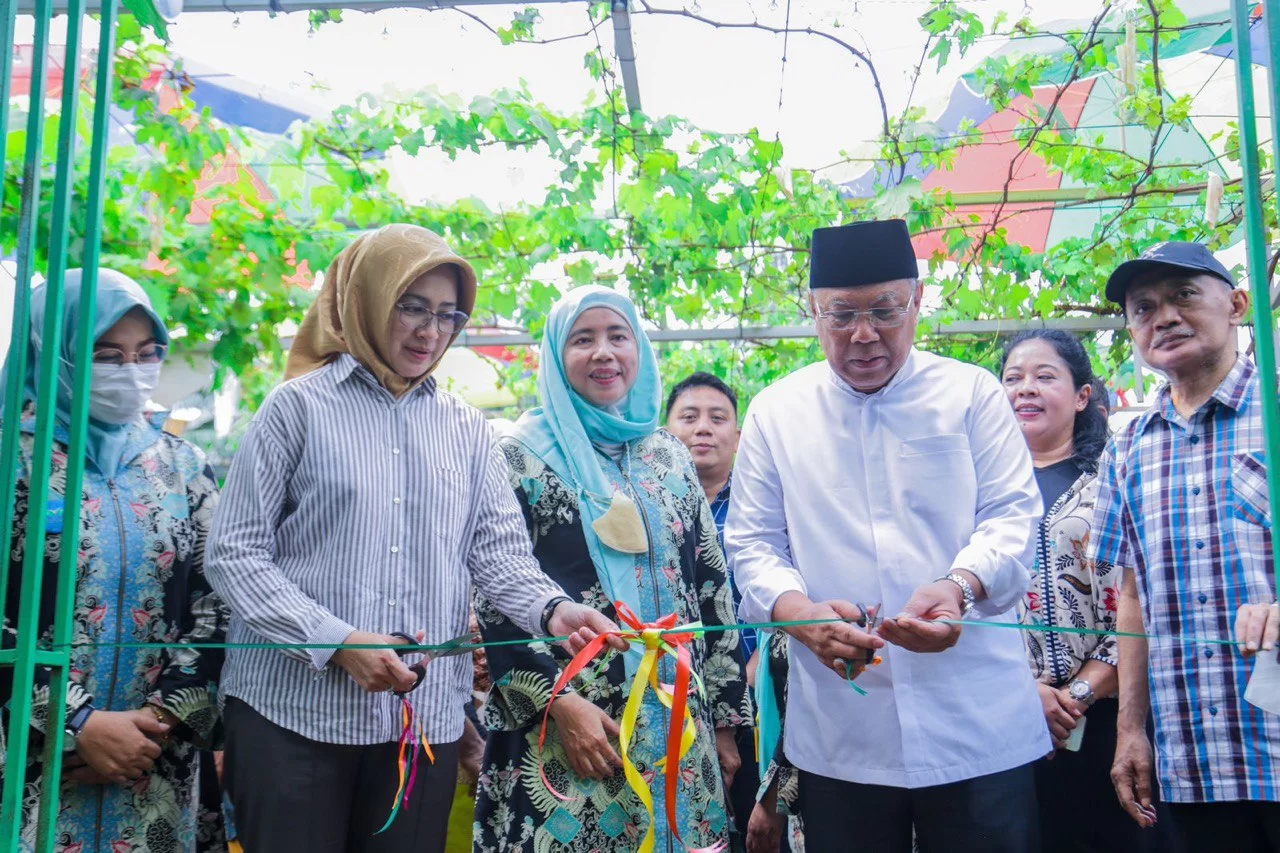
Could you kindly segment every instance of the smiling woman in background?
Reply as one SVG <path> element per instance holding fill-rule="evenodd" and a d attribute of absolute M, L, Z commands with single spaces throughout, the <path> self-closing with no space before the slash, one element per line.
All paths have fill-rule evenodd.
<path fill-rule="evenodd" d="M 1019 610 L 1022 623 L 1036 626 L 1115 631 L 1120 573 L 1111 563 L 1092 563 L 1086 558 L 1098 485 L 1098 461 L 1109 434 L 1104 414 L 1092 399 L 1093 371 L 1086 351 L 1076 337 L 1058 330 L 1039 330 L 1018 334 L 1005 349 L 1001 379 L 1031 453 L 1046 512 L 1038 524 L 1034 581 Z M 1029 630 L 1023 634 L 1055 747 L 1054 755 L 1035 764 L 1043 850 L 1047 853 L 1134 853 L 1141 848 L 1142 830 L 1126 816 L 1110 784 L 1118 712 L 1115 638 Z"/>

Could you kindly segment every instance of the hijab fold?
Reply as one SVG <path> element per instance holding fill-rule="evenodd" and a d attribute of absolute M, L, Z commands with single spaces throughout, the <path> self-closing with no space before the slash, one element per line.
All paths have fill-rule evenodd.
<path fill-rule="evenodd" d="M 471 315 L 474 308 L 477 286 L 476 274 L 469 263 L 453 252 L 443 238 L 426 228 L 407 224 L 392 224 L 361 235 L 338 254 L 325 273 L 320 292 L 309 309 L 289 352 L 285 379 L 295 378 L 323 367 L 343 353 L 349 353 L 398 399 L 423 383 L 439 363 L 439 358 L 422 375 L 407 379 L 396 372 L 388 360 L 394 306 L 413 281 L 439 267 L 452 264 L 459 272 L 458 310 Z"/>
<path fill-rule="evenodd" d="M 522 415 L 511 435 L 549 467 L 578 495 L 582 531 L 602 586 L 612 600 L 624 602 L 640 613 L 634 554 L 623 553 L 604 545 L 592 524 L 608 511 L 613 493 L 611 482 L 601 469 L 593 444 L 625 444 L 645 437 L 657 430 L 661 406 L 661 382 L 653 347 L 644 333 L 636 306 L 627 296 L 605 287 L 593 285 L 573 289 L 553 305 L 545 327 L 540 352 L 538 386 L 541 406 Z M 628 322 L 636 339 L 638 351 L 636 378 L 624 400 L 607 409 L 594 406 L 572 388 L 566 376 L 563 355 L 570 332 L 581 313 L 596 307 L 610 308 Z M 632 671 L 633 663 L 628 655 L 628 671 Z"/>
<path fill-rule="evenodd" d="M 136 308 L 142 309 L 153 322 L 156 342 L 167 346 L 170 340 L 168 330 L 155 311 L 145 291 L 137 282 L 119 271 L 99 267 L 95 306 L 97 314 L 93 329 L 95 342 L 129 312 Z M 81 293 L 84 274 L 83 269 L 70 269 L 64 274 L 63 333 L 58 354 L 58 375 L 55 394 L 57 422 L 65 429 L 70 428 L 73 381 L 81 307 Z M 107 424 L 89 418 L 86 438 L 86 460 L 108 478 L 113 477 L 120 467 L 133 423 Z M 31 294 L 30 330 L 24 396 L 29 403 L 36 400 L 49 284 L 41 283 Z"/>

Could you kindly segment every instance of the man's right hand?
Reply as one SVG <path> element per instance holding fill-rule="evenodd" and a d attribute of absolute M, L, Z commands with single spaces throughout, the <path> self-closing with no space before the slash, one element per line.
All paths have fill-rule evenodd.
<path fill-rule="evenodd" d="M 332 657 L 333 662 L 343 669 L 367 692 L 376 693 L 392 690 L 405 691 L 412 689 L 417 681 L 417 677 L 390 648 L 384 649 L 338 649 Z M 358 645 L 384 644 L 388 645 L 405 644 L 405 639 L 378 634 L 356 631 L 345 638 L 344 643 Z"/>
<path fill-rule="evenodd" d="M 1081 714 L 1076 702 L 1064 691 L 1056 689 L 1049 685 L 1037 681 L 1039 692 L 1047 724 L 1056 748 L 1062 748 L 1074 729 Z"/>
<path fill-rule="evenodd" d="M 141 709 L 122 712 L 95 711 L 89 716 L 76 740 L 76 752 L 86 765 L 111 782 L 125 784 L 151 770 L 162 749 L 156 741 L 168 733 L 169 727 L 159 722 L 153 714 Z"/>
<path fill-rule="evenodd" d="M 1144 731 L 1121 731 L 1117 735 L 1117 745 L 1111 776 L 1121 806 L 1140 827 L 1147 828 L 1155 825 L 1154 810 L 1152 796 L 1152 777 L 1153 753 L 1149 739 Z"/>
<path fill-rule="evenodd" d="M 773 611 L 774 621 L 798 621 L 836 619 L 849 621 L 787 627 L 786 631 L 812 651 L 823 663 L 844 678 L 850 675 L 848 664 L 853 664 L 852 674 L 854 678 L 862 672 L 871 653 L 885 646 L 885 641 L 849 623 L 861 619 L 866 615 L 855 605 L 847 601 L 837 600 L 814 603 L 800 592 L 786 592 L 778 598 Z"/>
<path fill-rule="evenodd" d="M 619 726 L 608 714 L 583 697 L 571 693 L 557 697 L 550 710 L 551 717 L 555 720 L 561 742 L 571 767 L 576 774 L 585 778 L 608 779 L 623 765 L 609 739 L 621 736 Z"/>

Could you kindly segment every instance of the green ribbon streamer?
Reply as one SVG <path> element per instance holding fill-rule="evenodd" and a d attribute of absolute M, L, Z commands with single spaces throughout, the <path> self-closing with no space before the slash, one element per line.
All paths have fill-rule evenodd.
<path fill-rule="evenodd" d="M 489 648 L 563 642 L 569 640 L 566 636 L 491 641 L 464 645 L 436 644 L 355 644 L 335 643 L 315 644 L 255 643 L 110 643 L 80 642 L 40 646 L 47 651 L 90 646 L 124 649 L 160 649 L 177 648 L 200 649 L 393 649 L 407 653 L 430 653 L 434 651 L 466 652 Z M 967 628 L 986 628 L 1007 629 L 1029 632 L 1140 639 L 1152 642 L 1177 642 L 1206 645 L 1237 646 L 1236 640 L 1185 635 L 1152 636 L 1144 633 L 1113 631 L 1065 626 L 1031 625 L 1009 622 L 939 619 L 928 621 Z M 733 631 L 788 628 L 822 624 L 853 623 L 857 620 L 837 618 L 716 625 L 682 626 L 660 633 L 692 633 L 705 634 Z"/>

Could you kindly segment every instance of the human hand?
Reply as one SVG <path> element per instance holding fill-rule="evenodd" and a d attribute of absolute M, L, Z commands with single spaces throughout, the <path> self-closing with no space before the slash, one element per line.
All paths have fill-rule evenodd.
<path fill-rule="evenodd" d="M 1111 773 L 1111 778 L 1122 807 L 1140 827 L 1147 828 L 1155 825 L 1156 819 L 1152 799 L 1152 747 L 1145 731 L 1137 730 L 1127 732 L 1122 730 L 1117 732 L 1117 746 Z"/>
<path fill-rule="evenodd" d="M 169 727 L 159 722 L 153 714 L 142 709 L 122 712 L 96 711 L 89 716 L 76 740 L 76 753 L 89 768 L 108 781 L 124 784 L 150 771 L 161 754 L 161 747 L 156 741 L 168 733 Z M 79 773 L 82 778 L 91 779 L 98 777 L 87 773 Z M 77 768 L 72 775 L 78 773 L 81 768 Z"/>
<path fill-rule="evenodd" d="M 889 642 L 910 651 L 921 653 L 937 653 L 954 646 L 961 636 L 961 626 L 937 623 L 935 619 L 959 620 L 962 616 L 963 594 L 959 586 L 948 580 L 939 580 L 917 588 L 896 618 L 885 620 L 879 628 L 879 635 Z"/>
<path fill-rule="evenodd" d="M 1078 720 L 1083 714 L 1077 702 L 1064 691 L 1039 682 L 1037 684 L 1042 703 L 1046 721 L 1056 749 L 1063 748 Z"/>
<path fill-rule="evenodd" d="M 472 653 L 473 661 L 473 690 L 487 694 L 492 688 L 486 650 L 482 647 L 474 649 Z M 478 645 L 482 643 L 483 639 L 477 617 L 473 611 L 470 618 L 469 628 L 473 633 L 473 643 Z"/>
<path fill-rule="evenodd" d="M 112 781 L 89 766 L 77 752 L 72 751 L 63 755 L 62 773 L 65 779 L 77 784 L 94 785 L 108 784 Z"/>
<path fill-rule="evenodd" d="M 569 636 L 568 642 L 564 643 L 572 654 L 576 654 L 580 651 L 600 634 L 615 633 L 621 631 L 617 625 L 598 611 L 579 603 L 564 600 L 556 607 L 548 621 L 548 630 L 552 636 Z M 622 653 L 630 647 L 628 641 L 617 636 L 611 636 L 607 645 Z"/>
<path fill-rule="evenodd" d="M 824 664 L 842 677 L 857 677 L 865 668 L 874 651 L 885 646 L 883 640 L 850 623 L 868 616 L 850 602 L 838 600 L 815 603 L 799 592 L 789 592 L 778 598 L 773 613 L 775 621 L 801 621 L 831 619 L 847 620 L 822 624 L 791 626 L 784 630 L 812 651 Z"/>
<path fill-rule="evenodd" d="M 741 758 L 737 745 L 734 728 L 721 728 L 716 730 L 716 746 L 724 784 L 724 790 L 727 797 L 735 776 L 741 766 Z"/>
<path fill-rule="evenodd" d="M 755 805 L 749 818 L 746 843 L 748 853 L 778 853 L 786 822 L 786 816 L 778 813 L 776 806 L 776 787 L 774 787 Z"/>
<path fill-rule="evenodd" d="M 610 777 L 623 765 L 611 742 L 620 736 L 620 727 L 608 714 L 583 697 L 570 693 L 556 698 L 549 712 L 556 723 L 561 742 L 571 767 L 577 775 L 586 778 L 605 779 Z"/>
<path fill-rule="evenodd" d="M 331 660 L 346 671 L 366 692 L 375 693 L 392 690 L 405 691 L 412 689 L 417 683 L 417 677 L 390 648 L 378 649 L 338 649 Z M 343 641 L 348 644 L 361 645 L 388 644 L 406 644 L 405 639 L 386 635 L 354 631 Z"/>
<path fill-rule="evenodd" d="M 1280 631 L 1280 609 L 1276 603 L 1270 604 L 1244 604 L 1238 609 L 1235 622 L 1235 633 L 1239 652 L 1246 657 L 1251 657 L 1260 650 L 1269 651 L 1274 650 Z"/>

